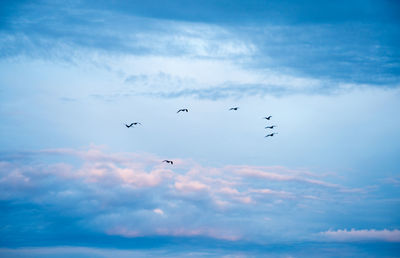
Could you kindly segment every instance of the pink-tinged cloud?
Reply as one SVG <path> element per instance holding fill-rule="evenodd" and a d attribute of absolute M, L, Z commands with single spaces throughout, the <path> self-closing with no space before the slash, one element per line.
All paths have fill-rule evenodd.
<path fill-rule="evenodd" d="M 249 192 L 254 193 L 260 194 L 263 195 L 272 195 L 279 196 L 285 198 L 294 198 L 294 195 L 292 193 L 284 191 L 277 191 L 269 189 L 264 188 L 262 189 L 249 189 Z"/>
<path fill-rule="evenodd" d="M 237 189 L 228 187 L 223 187 L 220 189 L 214 189 L 213 193 L 215 197 L 217 195 L 223 196 L 226 200 L 243 203 L 244 204 L 249 204 L 254 203 L 254 201 L 251 196 L 247 195 L 249 194 L 245 192 L 239 192 Z M 221 203 L 221 201 L 217 199 L 214 200 L 216 204 L 221 206 L 222 207 L 227 204 L 229 204 L 229 202 L 225 202 L 227 201 Z"/>
<path fill-rule="evenodd" d="M 285 181 L 294 180 L 295 178 L 294 176 L 288 175 L 283 175 L 275 173 L 267 172 L 248 166 L 250 167 L 245 167 L 241 166 L 243 167 L 231 167 L 232 170 L 236 173 L 241 176 L 245 176 L 252 177 L 262 178 L 279 181 Z"/>
<path fill-rule="evenodd" d="M 254 203 L 254 200 L 249 196 L 240 196 L 236 197 L 233 197 L 233 199 L 244 204 L 249 204 Z"/>
<path fill-rule="evenodd" d="M 241 176 L 246 177 L 250 177 L 261 178 L 273 181 L 291 181 L 302 182 L 321 186 L 326 187 L 336 188 L 340 187 L 339 185 L 330 183 L 320 180 L 309 178 L 304 176 L 296 175 L 292 175 L 282 174 L 261 170 L 257 167 L 245 166 L 240 166 L 236 167 L 234 166 L 230 166 L 226 168 L 231 170 L 235 173 Z"/>
<path fill-rule="evenodd" d="M 392 230 L 382 229 L 384 230 L 367 229 L 359 230 L 353 229 L 349 230 L 346 229 L 342 230 L 333 231 L 331 230 L 324 232 L 319 233 L 324 237 L 329 240 L 344 242 L 368 241 L 374 241 L 395 242 L 400 242 L 400 230 L 396 229 Z"/>
<path fill-rule="evenodd" d="M 186 179 L 184 180 L 180 180 L 176 182 L 175 183 L 174 185 L 177 190 L 184 192 L 195 192 L 207 190 L 209 187 L 206 185 L 198 181 L 190 181 Z"/>
<path fill-rule="evenodd" d="M 218 191 L 221 193 L 227 195 L 239 195 L 240 193 L 237 189 L 228 187 L 223 187 Z"/>
<path fill-rule="evenodd" d="M 164 214 L 163 210 L 162 210 L 158 208 L 154 209 L 153 208 L 153 212 L 160 215 L 164 215 Z"/>
<path fill-rule="evenodd" d="M 83 221 L 92 227 L 108 234 L 129 237 L 147 236 L 157 234 L 179 236 L 202 236 L 231 240 L 252 236 L 255 228 L 259 229 L 258 220 L 251 220 L 252 216 L 257 217 L 261 214 L 267 214 L 285 200 L 299 206 L 302 201 L 320 200 L 311 196 L 325 196 L 332 193 L 330 188 L 320 186 L 331 186 L 332 184 L 316 180 L 309 175 L 280 167 L 274 168 L 278 171 L 256 166 L 239 166 L 207 167 L 190 160 L 181 160 L 179 167 L 166 165 L 161 158 L 150 154 L 120 153 L 108 153 L 98 148 L 86 150 L 60 149 L 42 151 L 33 155 L 59 155 L 65 163 L 56 162 L 26 163 L 20 161 L 0 162 L 0 199 L 4 200 L 23 199 L 39 205 L 59 206 L 61 210 L 75 212 L 77 216 L 81 216 Z M 243 213 L 250 223 L 238 223 L 238 218 L 243 219 Z M 77 157 L 71 165 L 65 162 L 70 156 Z M 268 184 L 268 180 L 273 181 L 273 186 Z M 334 191 L 338 196 L 341 191 Z"/>
<path fill-rule="evenodd" d="M 117 184 L 124 184 L 129 185 L 133 187 L 153 187 L 161 184 L 163 180 L 169 179 L 174 175 L 170 170 L 155 169 L 148 171 L 132 166 L 124 167 L 120 167 L 115 164 L 103 162 L 105 163 L 95 162 L 97 163 L 88 163 L 84 164 L 82 168 L 78 170 L 77 175 L 84 179 L 88 182 L 96 183 Z"/>
<path fill-rule="evenodd" d="M 108 153 L 104 152 L 104 147 L 94 146 L 90 146 L 90 149 L 70 149 L 66 148 L 52 149 L 48 149 L 37 152 L 40 154 L 54 155 L 69 156 L 74 156 L 79 158 L 87 162 L 92 163 L 100 162 L 101 163 L 109 163 L 116 164 L 124 166 L 128 165 L 142 168 L 149 165 L 153 166 L 161 164 L 162 159 L 154 155 L 148 154 L 126 153 Z M 175 163 L 181 161 L 173 159 Z"/>

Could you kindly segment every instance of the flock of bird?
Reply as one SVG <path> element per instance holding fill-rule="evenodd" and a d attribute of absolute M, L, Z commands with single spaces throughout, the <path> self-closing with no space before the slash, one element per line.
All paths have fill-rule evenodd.
<path fill-rule="evenodd" d="M 128 125 L 129 124 L 125 124 L 125 125 L 127 128 L 131 128 L 132 126 L 141 125 L 143 125 L 139 122 L 133 122 Z M 186 108 L 182 109 L 180 109 L 176 112 L 178 113 L 183 112 L 188 112 L 190 111 Z M 265 137 L 272 137 L 279 133 L 274 132 L 274 133 L 267 134 Z M 273 129 L 278 126 L 274 125 L 270 125 L 272 126 L 266 126 L 265 129 Z M 161 162 L 167 162 L 165 163 L 173 165 L 173 161 L 169 160 L 164 160 Z M 238 107 L 233 107 L 228 110 L 230 111 L 236 111 L 240 108 Z M 262 118 L 269 121 L 272 117 L 271 114 L 270 116 L 264 117 Z"/>

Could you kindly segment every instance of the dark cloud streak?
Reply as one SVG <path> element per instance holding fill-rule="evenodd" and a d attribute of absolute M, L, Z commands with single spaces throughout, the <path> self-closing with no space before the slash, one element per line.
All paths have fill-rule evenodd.
<path fill-rule="evenodd" d="M 190 27 L 197 24 L 215 26 L 230 32 L 226 35 L 214 34 L 206 40 L 220 41 L 229 36 L 255 45 L 258 51 L 254 54 L 237 56 L 247 61 L 239 61 L 240 65 L 252 69 L 270 68 L 324 80 L 332 80 L 347 83 L 369 84 L 392 87 L 400 80 L 400 33 L 398 17 L 393 15 L 400 7 L 395 1 L 371 1 L 342 1 L 331 3 L 316 1 L 245 1 L 222 2 L 206 1 L 201 3 L 181 1 L 119 2 L 111 4 L 107 1 L 81 3 L 72 1 L 65 5 L 44 1 L 38 1 L 28 4 L 23 1 L 6 8 L 8 14 L 2 19 L 0 47 L 0 56 L 4 58 L 25 55 L 37 58 L 57 58 L 72 62 L 77 54 L 76 49 L 101 51 L 105 53 L 127 54 L 139 56 L 153 55 L 198 58 L 221 58 L 213 55 L 213 49 L 208 49 L 210 56 L 204 56 L 194 53 L 186 41 L 165 41 L 168 36 L 194 36 L 189 32 L 184 32 L 175 27 L 181 22 Z M 237 62 L 234 56 L 222 57 Z M 249 92 L 259 93 L 248 87 Z M 150 37 L 143 39 L 144 34 Z M 249 19 L 253 23 L 245 23 Z M 148 47 L 149 42 L 155 43 Z M 229 25 L 231 21 L 235 26 Z"/>

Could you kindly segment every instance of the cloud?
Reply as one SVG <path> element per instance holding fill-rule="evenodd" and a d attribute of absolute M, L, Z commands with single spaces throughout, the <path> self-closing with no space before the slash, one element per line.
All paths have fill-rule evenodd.
<path fill-rule="evenodd" d="M 298 181 L 311 184 L 320 186 L 327 187 L 339 188 L 340 186 L 336 184 L 334 184 L 319 180 L 302 176 L 296 175 L 292 175 L 276 173 L 263 170 L 260 169 L 256 167 L 242 166 L 243 167 L 238 166 L 240 167 L 230 167 L 234 172 L 242 176 L 246 177 L 250 177 L 261 178 L 276 181 Z"/>
<path fill-rule="evenodd" d="M 12 24 L 12 29 L 6 29 L 0 30 L 1 37 L 0 46 L 3 50 L 1 57 L 24 55 L 42 58 L 59 58 L 70 61 L 79 56 L 79 52 L 74 51 L 76 48 L 116 54 L 131 54 L 139 56 L 145 55 L 162 56 L 177 56 L 211 58 L 234 58 L 254 54 L 255 46 L 245 39 L 238 37 L 231 31 L 221 26 L 208 24 L 169 20 L 122 14 L 111 9 L 95 10 L 85 8 L 76 3 L 66 6 L 42 2 L 43 3 L 31 3 L 28 8 L 21 6 L 20 11 L 25 15 L 16 15 L 6 20 L 8 24 Z M 68 57 L 63 50 L 70 53 Z M 68 28 L 62 25 L 68 23 Z M 46 16 L 40 15 L 46 12 Z"/>
<path fill-rule="evenodd" d="M 388 184 L 392 185 L 396 187 L 400 186 L 400 176 L 391 176 L 393 177 L 388 177 L 381 180 L 383 182 L 387 184 Z"/>
<path fill-rule="evenodd" d="M 158 91 L 146 93 L 145 95 L 156 96 L 164 98 L 192 97 L 200 99 L 209 99 L 214 100 L 230 98 L 243 98 L 251 96 L 257 96 L 261 97 L 269 95 L 279 96 L 284 95 L 309 92 L 321 89 L 323 87 L 315 87 L 311 86 L 307 83 L 303 84 L 309 86 L 301 89 L 297 89 L 292 84 L 288 83 L 283 85 L 277 84 L 260 83 L 248 84 L 238 84 L 234 82 L 226 82 L 222 84 L 205 88 L 202 87 L 168 91 Z"/>
<path fill-rule="evenodd" d="M 169 229 L 159 228 L 158 230 L 157 228 L 157 233 L 162 236 L 162 235 L 177 236 L 191 237 L 196 236 L 204 236 L 216 239 L 235 241 L 240 239 L 240 236 L 238 236 L 228 230 L 224 232 L 221 232 L 220 230 L 213 228 L 198 228 L 193 230 L 186 228 L 179 228 Z"/>
<path fill-rule="evenodd" d="M 263 195 L 273 195 L 280 196 L 282 198 L 295 198 L 293 194 L 289 192 L 283 191 L 277 191 L 269 189 L 263 188 L 265 189 L 251 189 L 248 191 L 255 193 L 257 193 Z M 305 198 L 309 198 L 309 196 L 305 196 Z"/>
<path fill-rule="evenodd" d="M 322 232 L 319 234 L 329 240 L 338 241 L 348 242 L 363 241 L 375 241 L 396 242 L 400 242 L 400 230 L 396 229 L 392 230 L 383 229 L 383 230 L 368 229 L 360 230 L 353 229 L 349 230 L 346 229 L 334 231 L 330 230 L 325 232 Z"/>
<path fill-rule="evenodd" d="M 91 96 L 108 99 L 112 96 L 128 96 L 134 94 L 144 94 L 166 98 L 172 98 L 188 96 L 204 99 L 236 98 L 246 96 L 284 95 L 291 94 L 323 94 L 340 92 L 349 88 L 382 87 L 399 87 L 397 30 L 398 26 L 391 24 L 385 24 L 385 30 L 381 29 L 382 24 L 367 24 L 363 23 L 351 24 L 290 24 L 280 25 L 269 22 L 265 24 L 249 24 L 245 26 L 233 27 L 225 24 L 176 19 L 165 20 L 164 17 L 135 15 L 111 7 L 100 10 L 96 8 L 97 4 L 91 8 L 78 2 L 65 6 L 44 1 L 27 6 L 21 5 L 18 13 L 6 18 L 7 29 L 1 30 L 0 45 L 2 57 L 6 59 L 12 57 L 28 57 L 34 60 L 49 60 L 53 66 L 54 61 L 62 64 L 66 62 L 78 66 L 89 64 L 102 69 L 119 77 L 123 77 L 122 81 L 131 87 L 122 92 L 116 90 L 107 97 L 93 92 Z M 64 97 L 63 101 L 71 101 L 73 97 Z"/>
<path fill-rule="evenodd" d="M 164 215 L 164 212 L 160 209 L 154 209 L 153 212 L 157 214 Z"/>
<path fill-rule="evenodd" d="M 174 185 L 177 190 L 185 192 L 191 192 L 200 191 L 208 189 L 208 187 L 204 184 L 200 182 L 196 181 L 180 180 L 178 180 Z"/>
<path fill-rule="evenodd" d="M 45 214 L 68 210 L 67 216 L 78 217 L 80 222 L 77 227 L 82 223 L 88 228 L 103 234 L 116 235 L 127 237 L 140 237 L 156 235 L 165 236 L 201 236 L 226 240 L 249 239 L 254 238 L 251 228 L 258 225 L 258 214 L 272 216 L 271 211 L 288 202 L 293 204 L 320 200 L 316 198 L 309 198 L 319 192 L 325 194 L 342 194 L 327 182 L 314 180 L 311 172 L 278 167 L 227 166 L 221 167 L 206 167 L 193 161 L 174 159 L 174 166 L 166 166 L 159 157 L 151 154 L 123 153 L 106 153 L 102 147 L 91 146 L 87 149 L 50 149 L 22 154 L 30 159 L 7 159 L 0 162 L 0 200 L 10 202 L 27 202 L 44 208 Z M 246 227 L 237 224 L 237 220 L 243 220 L 243 213 L 249 220 Z M 259 178 L 265 179 L 264 185 L 271 181 L 280 184 L 261 187 Z M 285 182 L 295 183 L 297 187 L 288 192 L 289 186 Z M 31 159 L 43 161 L 31 163 Z"/>

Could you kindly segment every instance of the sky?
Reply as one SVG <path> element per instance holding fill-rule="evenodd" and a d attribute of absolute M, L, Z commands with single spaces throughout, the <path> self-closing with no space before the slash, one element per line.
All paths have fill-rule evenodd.
<path fill-rule="evenodd" d="M 339 257 L 396 257 L 400 252 L 400 55 L 400 3 L 394 0 L 308 1 L 289 0 L 121 1 L 14 1 L 2 0 L 0 8 L 0 257 Z M 136 126 L 125 128 L 131 122 L 141 122 Z M 167 164 L 162 160 L 172 160 L 174 164 Z M 190 111 L 177 113 L 183 107 Z M 274 129 L 264 128 L 276 124 Z"/>

